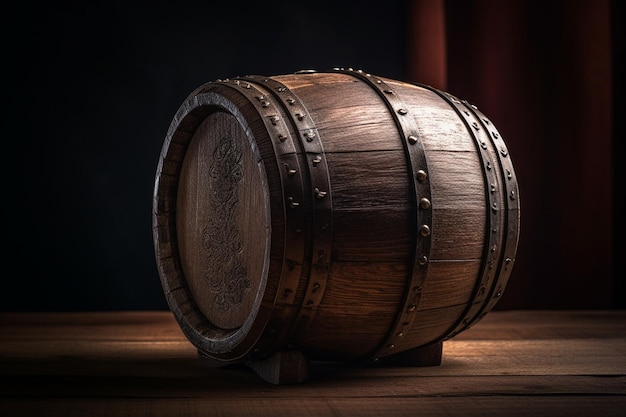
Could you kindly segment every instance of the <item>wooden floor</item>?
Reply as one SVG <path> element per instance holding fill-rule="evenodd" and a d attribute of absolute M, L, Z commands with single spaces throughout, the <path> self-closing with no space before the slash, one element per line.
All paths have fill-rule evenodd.
<path fill-rule="evenodd" d="M 302 384 L 277 386 L 267 383 L 246 367 L 208 368 L 199 366 L 196 351 L 183 335 L 169 312 L 41 313 L 0 313 L 0 416 L 171 416 L 316 416 L 374 416 L 481 416 L 566 416 L 626 416 L 626 311 L 495 311 L 471 329 L 444 343 L 442 364 L 436 367 L 416 368 L 353 367 L 342 364 L 314 363 L 310 380 Z"/>

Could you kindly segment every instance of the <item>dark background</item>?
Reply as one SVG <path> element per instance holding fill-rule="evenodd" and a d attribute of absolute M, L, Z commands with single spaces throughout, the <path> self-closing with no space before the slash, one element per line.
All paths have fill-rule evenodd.
<path fill-rule="evenodd" d="M 620 254 L 614 250 L 624 231 L 624 186 L 615 179 L 623 170 L 624 145 L 623 66 L 623 8 L 618 1 L 511 1 L 443 1 L 446 45 L 444 62 L 424 59 L 418 47 L 435 42 L 419 33 L 419 2 L 389 0 L 379 3 L 356 1 L 273 1 L 189 2 L 153 2 L 141 7 L 127 2 L 43 4 L 7 15 L 13 28 L 5 49 L 5 195 L 5 272 L 0 297 L 0 309 L 7 311 L 49 310 L 54 311 L 167 309 L 153 254 L 151 219 L 153 181 L 161 147 L 171 119 L 186 96 L 204 82 L 246 74 L 276 75 L 308 68 L 323 70 L 338 66 L 359 68 L 380 76 L 423 83 L 433 69 L 440 75 L 438 87 L 476 103 L 500 129 L 509 148 L 520 183 L 522 230 L 517 262 L 508 288 L 496 309 L 626 308 Z"/>

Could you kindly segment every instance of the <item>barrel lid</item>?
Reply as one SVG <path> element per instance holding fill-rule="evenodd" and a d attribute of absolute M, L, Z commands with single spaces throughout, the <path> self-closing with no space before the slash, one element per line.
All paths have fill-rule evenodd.
<path fill-rule="evenodd" d="M 266 189 L 260 157 L 257 150 L 251 144 L 246 131 L 232 113 L 217 111 L 207 115 L 195 131 L 188 145 L 181 167 L 176 202 L 176 228 L 180 259 L 186 282 L 195 303 L 203 315 L 215 326 L 226 330 L 240 328 L 253 312 L 257 295 L 262 289 L 267 259 L 267 245 L 270 229 L 267 213 Z"/>

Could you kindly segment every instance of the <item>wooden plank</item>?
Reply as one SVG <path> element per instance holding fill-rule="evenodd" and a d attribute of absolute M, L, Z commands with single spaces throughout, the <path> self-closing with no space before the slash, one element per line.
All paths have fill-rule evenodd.
<path fill-rule="evenodd" d="M 387 367 L 337 363 L 312 363 L 310 380 L 302 384 L 277 386 L 266 383 L 248 368 L 241 365 L 218 368 L 199 367 L 195 348 L 187 341 L 169 312 L 43 313 L 0 313 L 0 416 L 22 415 L 70 416 L 77 415 L 169 415 L 324 416 L 413 416 L 417 413 L 432 416 L 514 416 L 622 416 L 626 403 L 626 311 L 495 311 L 471 329 L 444 343 L 442 365 L 433 367 Z"/>
<path fill-rule="evenodd" d="M 578 376 L 572 377 L 559 375 L 533 376 L 478 376 L 466 378 L 448 377 L 422 377 L 418 378 L 397 376 L 351 377 L 318 368 L 311 377 L 310 383 L 279 386 L 270 385 L 260 380 L 252 371 L 242 368 L 232 368 L 207 374 L 186 377 L 176 376 L 147 376 L 130 378 L 126 376 L 93 376 L 78 375 L 66 376 L 50 375 L 46 376 L 34 375 L 15 377 L 11 379 L 10 384 L 0 383 L 3 388 L 3 395 L 8 398 L 73 397 L 98 397 L 121 398 L 126 397 L 149 398 L 200 398 L 218 400 L 222 398 L 241 400 L 264 398 L 269 399 L 288 399 L 377 398 L 410 398 L 526 395 L 531 396 L 599 395 L 626 396 L 626 376 L 608 378 L 596 376 Z"/>
<path fill-rule="evenodd" d="M 470 417 L 498 416 L 517 417 L 552 417 L 556 416 L 575 417 L 601 416 L 606 417 L 622 417 L 626 401 L 622 396 L 579 396 L 555 395 L 546 397 L 504 396 L 492 396 L 473 398 L 462 397 L 426 398 L 363 398 L 302 399 L 292 398 L 280 400 L 261 398 L 247 400 L 188 398 L 164 398 L 160 399 L 140 398 L 122 398 L 112 401 L 107 398 L 84 398 L 56 399 L 52 398 L 30 399 L 9 399 L 0 404 L 4 417 L 19 416 L 73 417 L 78 416 L 100 417 L 146 415 L 153 417 L 190 416 L 241 416 L 252 417 L 261 416 L 284 417 L 292 416 L 339 417 L 347 416 L 374 417 L 418 416 L 443 417 L 459 416 Z"/>

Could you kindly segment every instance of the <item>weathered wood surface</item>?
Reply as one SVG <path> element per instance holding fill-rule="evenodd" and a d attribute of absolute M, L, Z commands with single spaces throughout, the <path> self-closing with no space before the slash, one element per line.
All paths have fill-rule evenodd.
<path fill-rule="evenodd" d="M 310 360 L 374 360 L 442 341 L 480 320 L 500 300 L 515 260 L 519 223 L 518 184 L 505 143 L 492 122 L 473 105 L 434 88 L 383 78 L 350 69 L 336 69 L 329 72 L 237 77 L 204 84 L 189 95 L 172 119 L 157 166 L 153 205 L 153 229 L 157 266 L 168 303 L 188 339 L 203 353 L 222 363 L 249 363 L 280 351 L 299 350 Z"/>
<path fill-rule="evenodd" d="M 111 416 L 116 415 L 183 416 L 373 416 L 377 417 L 426 415 L 431 416 L 623 416 L 626 409 L 626 311 L 495 311 L 471 329 L 444 343 L 442 364 L 435 367 L 362 367 L 331 363 L 312 363 L 310 379 L 304 384 L 276 386 L 263 381 L 249 368 L 239 365 L 222 368 L 207 368 L 200 365 L 195 347 L 187 340 L 169 312 L 41 313 L 1 313 L 0 318 L 0 416 Z"/>

